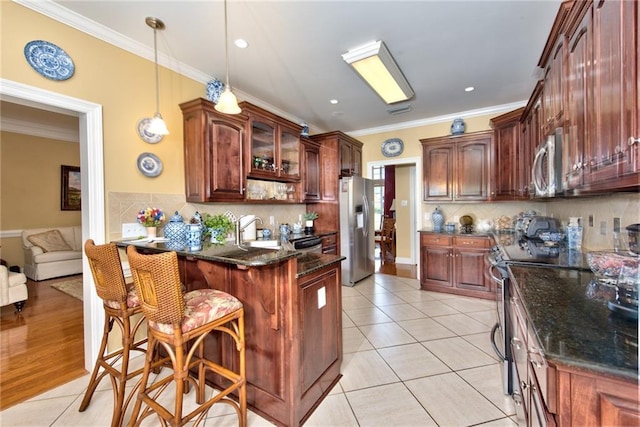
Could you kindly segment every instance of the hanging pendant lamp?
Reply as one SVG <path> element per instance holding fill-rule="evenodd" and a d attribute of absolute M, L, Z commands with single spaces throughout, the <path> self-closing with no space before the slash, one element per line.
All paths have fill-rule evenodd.
<path fill-rule="evenodd" d="M 161 30 L 165 29 L 165 24 L 160 19 L 152 17 L 147 17 L 145 20 L 146 24 L 154 30 L 154 43 L 155 65 L 156 111 L 149 125 L 148 130 L 151 133 L 158 135 L 166 135 L 170 133 L 159 111 L 159 88 L 158 65 L 157 35 L 157 30 Z"/>
<path fill-rule="evenodd" d="M 228 114 L 238 114 L 242 111 L 238 105 L 236 96 L 232 92 L 229 79 L 229 66 L 228 43 L 227 4 L 227 0 L 224 0 L 224 16 L 225 38 L 225 49 L 226 71 L 226 82 L 225 87 L 215 107 L 217 111 Z"/>

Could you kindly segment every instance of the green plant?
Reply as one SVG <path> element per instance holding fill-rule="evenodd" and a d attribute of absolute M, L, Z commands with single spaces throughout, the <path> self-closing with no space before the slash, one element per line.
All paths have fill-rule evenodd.
<path fill-rule="evenodd" d="M 307 220 L 315 220 L 319 217 L 318 216 L 317 212 L 311 211 L 310 212 L 306 212 L 303 216 L 304 219 Z"/>
<path fill-rule="evenodd" d="M 210 229 L 218 230 L 221 234 L 225 236 L 229 233 L 235 229 L 235 224 L 227 216 L 220 214 L 212 215 L 204 212 L 203 217 L 203 223 L 207 229 L 206 233 L 211 233 Z"/>

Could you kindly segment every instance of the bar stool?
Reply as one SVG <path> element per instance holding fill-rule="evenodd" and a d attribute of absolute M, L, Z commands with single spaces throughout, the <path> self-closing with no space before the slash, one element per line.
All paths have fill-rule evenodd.
<path fill-rule="evenodd" d="M 242 427 L 246 426 L 247 412 L 244 325 L 244 310 L 241 302 L 227 293 L 211 289 L 201 289 L 182 294 L 176 252 L 169 252 L 147 255 L 139 254 L 134 246 L 127 246 L 127 254 L 135 286 L 141 301 L 142 308 L 148 323 L 148 346 L 150 350 L 160 346 L 167 352 L 173 366 L 173 374 L 148 384 L 149 373 L 165 360 L 154 360 L 151 352 L 147 353 L 141 384 L 131 418 L 130 425 L 139 425 L 149 415 L 155 412 L 162 425 L 182 426 L 194 419 L 193 426 L 204 419 L 210 407 L 217 402 L 227 403 L 235 409 Z M 204 358 L 204 341 L 211 331 L 219 331 L 234 340 L 239 358 L 230 361 L 230 368 Z M 226 387 L 205 401 L 205 373 L 211 371 L 221 377 Z M 183 416 L 183 394 L 187 392 L 189 384 L 195 385 L 197 408 Z M 165 390 L 173 381 L 175 385 L 175 399 L 173 413 L 158 401 Z M 231 399 L 230 394 L 236 392 L 238 402 Z M 141 413 L 142 403 L 147 405 Z"/>
<path fill-rule="evenodd" d="M 144 316 L 140 315 L 137 320 L 131 319 L 134 315 L 143 313 L 138 298 L 133 288 L 129 289 L 125 281 L 121 265 L 121 260 L 115 243 L 96 245 L 92 239 L 88 239 L 85 243 L 84 247 L 89 263 L 98 296 L 102 299 L 105 314 L 103 335 L 97 359 L 86 391 L 78 411 L 82 412 L 87 408 L 98 385 L 105 376 L 110 375 L 113 389 L 114 404 L 111 427 L 122 426 L 124 413 L 133 395 L 129 395 L 125 401 L 126 384 L 128 380 L 142 373 L 142 368 L 128 373 L 130 355 L 131 351 L 147 352 L 143 346 L 147 341 L 146 337 L 136 341 L 135 336 L 137 332 L 144 323 Z M 114 324 L 118 325 L 122 336 L 122 348 L 107 354 L 108 337 L 113 328 Z M 121 367 L 115 366 L 121 360 Z"/>

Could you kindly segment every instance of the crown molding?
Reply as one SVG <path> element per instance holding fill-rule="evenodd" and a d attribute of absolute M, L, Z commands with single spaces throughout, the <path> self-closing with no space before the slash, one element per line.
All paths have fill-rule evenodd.
<path fill-rule="evenodd" d="M 79 129 L 67 129 L 51 125 L 45 125 L 30 121 L 4 117 L 0 117 L 0 131 L 6 132 L 10 132 L 57 140 L 78 143 L 79 141 Z"/>
<path fill-rule="evenodd" d="M 354 137 L 374 134 L 424 126 L 431 125 L 444 122 L 448 122 L 456 118 L 463 117 L 468 118 L 482 116 L 490 114 L 499 114 L 504 112 L 511 111 L 526 105 L 527 100 L 516 102 L 471 110 L 429 118 L 410 121 L 395 124 L 365 129 L 349 132 L 346 133 Z"/>

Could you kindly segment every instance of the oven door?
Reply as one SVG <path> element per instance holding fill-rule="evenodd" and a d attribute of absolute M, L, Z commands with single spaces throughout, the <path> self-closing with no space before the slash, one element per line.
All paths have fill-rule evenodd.
<path fill-rule="evenodd" d="M 503 391 L 506 396 L 512 394 L 512 377 L 510 365 L 511 353 L 509 342 L 509 327 L 507 319 L 506 304 L 508 300 L 508 273 L 505 266 L 492 261 L 489 271 L 490 275 L 496 284 L 496 296 L 497 322 L 491 330 L 490 340 L 493 348 L 496 354 L 502 361 L 502 369 Z"/>

